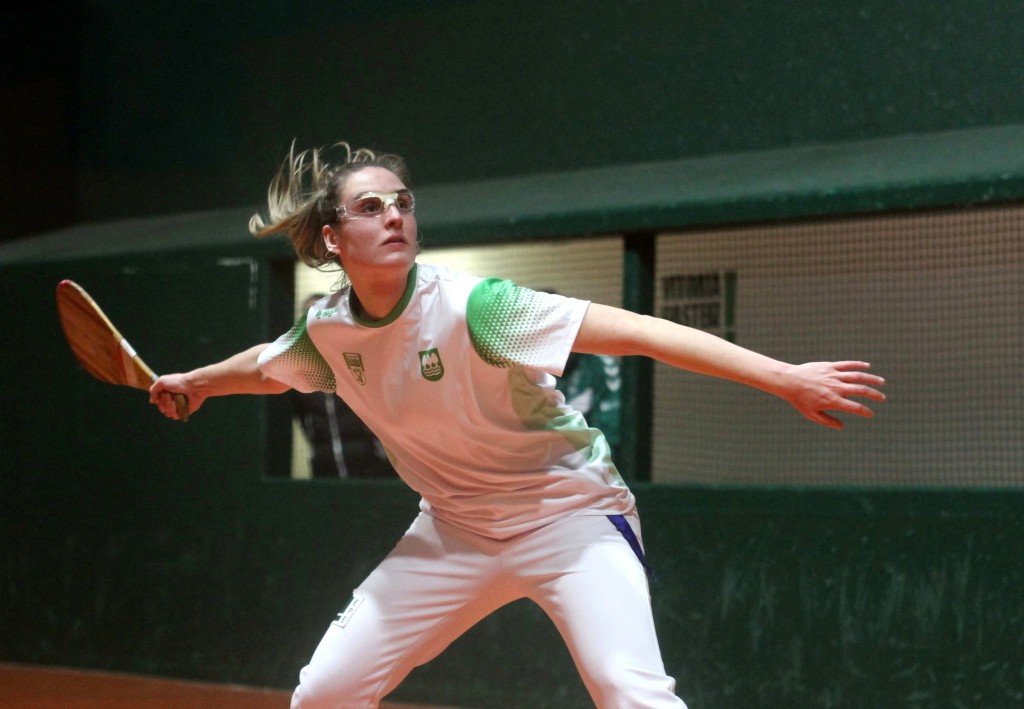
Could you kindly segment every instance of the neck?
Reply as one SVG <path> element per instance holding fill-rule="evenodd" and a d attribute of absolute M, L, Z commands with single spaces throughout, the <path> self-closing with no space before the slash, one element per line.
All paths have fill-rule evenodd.
<path fill-rule="evenodd" d="M 381 320 L 389 315 L 405 294 L 409 273 L 408 271 L 397 273 L 392 272 L 387 274 L 374 274 L 369 277 L 356 278 L 349 274 L 353 290 L 356 294 L 364 317 L 370 320 Z"/>

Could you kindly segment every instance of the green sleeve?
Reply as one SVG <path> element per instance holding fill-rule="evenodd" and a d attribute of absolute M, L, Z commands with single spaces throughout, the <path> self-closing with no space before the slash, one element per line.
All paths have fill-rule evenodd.
<path fill-rule="evenodd" d="M 268 377 L 282 382 L 301 392 L 320 391 L 333 394 L 337 388 L 333 372 L 308 335 L 305 312 L 289 330 L 268 347 L 260 357 L 260 368 Z"/>

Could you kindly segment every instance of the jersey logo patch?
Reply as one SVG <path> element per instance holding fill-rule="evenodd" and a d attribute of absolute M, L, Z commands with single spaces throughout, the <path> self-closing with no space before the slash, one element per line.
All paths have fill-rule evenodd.
<path fill-rule="evenodd" d="M 439 381 L 444 375 L 444 367 L 437 347 L 429 350 L 419 352 L 421 374 L 427 381 Z"/>
<path fill-rule="evenodd" d="M 360 385 L 365 385 L 366 381 L 365 371 L 362 359 L 361 354 L 357 353 L 343 353 L 347 365 L 349 370 Z"/>

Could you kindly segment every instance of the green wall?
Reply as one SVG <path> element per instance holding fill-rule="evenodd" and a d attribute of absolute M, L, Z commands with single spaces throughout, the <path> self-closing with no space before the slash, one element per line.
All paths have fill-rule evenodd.
<path fill-rule="evenodd" d="M 4 202 L 6 210 L 29 208 L 40 225 L 49 205 L 75 203 L 74 220 L 97 223 L 46 236 L 46 247 L 25 258 L 0 259 L 3 334 L 0 386 L 0 660 L 59 664 L 288 687 L 351 589 L 389 549 L 415 513 L 415 498 L 396 483 L 287 483 L 267 475 L 287 443 L 274 439 L 282 413 L 277 401 L 245 398 L 209 402 L 188 425 L 172 424 L 150 410 L 143 393 L 100 385 L 78 369 L 63 342 L 52 301 L 57 281 L 73 277 L 94 293 L 157 372 L 204 364 L 281 331 L 288 279 L 271 262 L 287 253 L 278 246 L 218 240 L 201 218 L 107 230 L 102 220 L 255 204 L 292 136 L 308 146 L 343 139 L 406 153 L 418 178 L 451 204 L 485 202 L 483 222 L 436 219 L 440 238 L 504 238 L 550 234 L 673 227 L 727 219 L 734 206 L 743 220 L 917 205 L 916 192 L 886 192 L 885 177 L 908 163 L 934 177 L 953 167 L 960 180 L 937 180 L 927 204 L 1021 199 L 1023 170 L 998 149 L 999 126 L 1024 123 L 1020 28 L 1024 7 L 1018 2 L 887 3 L 568 2 L 197 3 L 107 1 L 49 3 L 43 19 L 61 24 L 58 53 L 74 52 L 76 93 L 44 112 L 60 118 L 75 155 L 56 187 L 45 162 L 23 157 L 5 185 L 39 170 L 37 192 Z M 1024 608 L 1020 567 L 1023 512 L 1019 491 L 724 489 L 637 485 L 647 542 L 661 579 L 651 590 L 666 661 L 692 707 L 812 706 L 1003 707 L 1021 703 Z M 401 687 L 400 697 L 479 707 L 585 707 L 589 703 L 552 626 L 529 606 L 517 604 L 488 619 Z M 659 193 L 654 206 L 633 195 L 607 211 L 566 188 L 550 203 L 544 175 L 623 165 L 652 181 L 644 161 L 680 161 L 686 180 Z M 998 169 L 977 176 L 969 159 L 948 158 L 975 128 Z M 583 173 L 579 185 L 622 193 L 613 171 Z M 921 153 L 916 136 L 943 135 L 943 151 Z M 5 146 L 26 141 L 22 121 L 5 134 Z M 895 154 L 873 139 L 895 140 L 909 152 Z M 21 42 L 19 53 L 45 55 L 39 43 Z M 919 172 L 909 172 L 905 184 L 919 190 Z M 157 237 L 161 248 L 141 249 L 138 242 Z M 873 172 L 884 178 L 859 191 Z"/>
<path fill-rule="evenodd" d="M 374 3 L 258 2 L 179 3 L 166 0 L 66 0 L 17 18 L 17 37 L 60 36 L 56 44 L 18 40 L 2 47 L 23 77 L 58 56 L 73 67 L 74 95 L 62 106 L 11 124 L 15 137 L 47 119 L 61 125 L 79 171 L 73 184 L 80 218 L 96 220 L 245 205 L 257 200 L 292 138 L 305 147 L 345 140 L 405 154 L 420 185 L 910 135 L 1024 122 L 1024 65 L 1018 28 L 1024 24 L 1024 6 L 1013 0 L 890 3 L 886 0 L 764 2 L 707 0 L 470 2 L 466 0 L 382 0 Z M 32 136 L 38 151 L 50 143 Z"/>
<path fill-rule="evenodd" d="M 525 2 L 391 1 L 358 4 L 220 2 L 216 4 L 124 1 L 84 2 L 83 148 L 86 165 L 133 171 L 241 166 L 253 151 L 258 161 L 272 160 L 295 134 L 303 141 L 352 140 L 406 152 L 424 181 L 453 181 L 878 137 L 1019 122 L 1024 116 L 1019 28 L 1024 22 L 1024 10 L 1018 2 L 893 3 L 882 0 L 772 3 L 693 0 Z M 262 188 L 266 176 L 260 172 L 250 184 Z M 129 141 L 142 150 L 121 151 Z"/>

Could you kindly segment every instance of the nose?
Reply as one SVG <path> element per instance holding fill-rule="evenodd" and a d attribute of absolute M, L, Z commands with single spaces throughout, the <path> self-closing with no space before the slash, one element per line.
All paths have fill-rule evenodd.
<path fill-rule="evenodd" d="M 401 224 L 404 216 L 397 206 L 395 202 L 392 201 L 386 204 L 384 212 L 384 218 L 385 224 L 397 222 Z"/>

